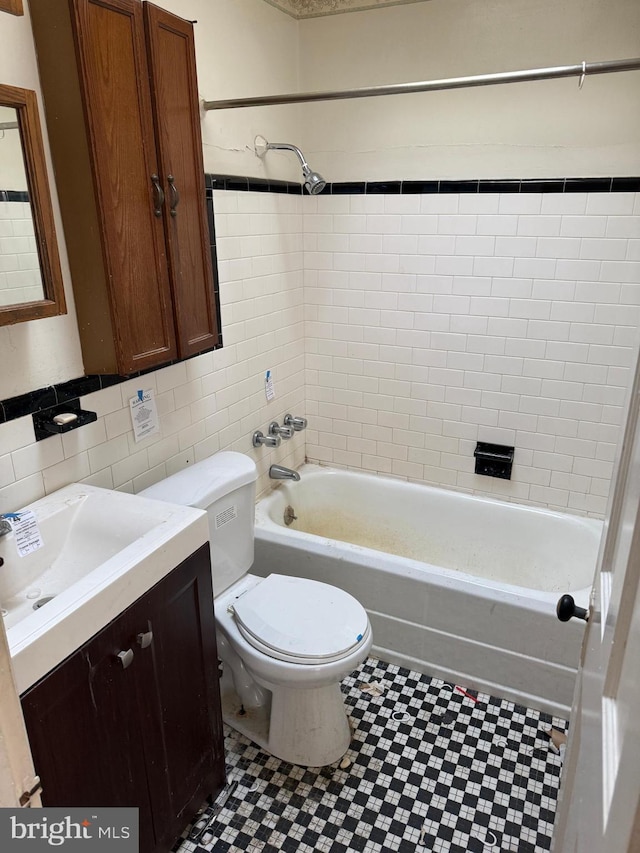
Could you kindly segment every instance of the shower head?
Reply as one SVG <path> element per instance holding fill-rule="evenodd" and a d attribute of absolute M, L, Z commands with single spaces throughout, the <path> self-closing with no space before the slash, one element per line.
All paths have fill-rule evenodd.
<path fill-rule="evenodd" d="M 313 171 L 307 166 L 303 167 L 304 185 L 308 192 L 313 195 L 320 193 L 326 187 L 326 180 L 318 173 Z"/>
<path fill-rule="evenodd" d="M 305 159 L 300 149 L 294 145 L 285 143 L 270 143 L 260 136 L 256 136 L 254 143 L 254 149 L 257 156 L 263 157 L 268 150 L 286 150 L 293 151 L 301 162 L 305 188 L 309 193 L 314 195 L 320 193 L 326 185 L 325 179 L 318 173 L 313 171 Z"/>

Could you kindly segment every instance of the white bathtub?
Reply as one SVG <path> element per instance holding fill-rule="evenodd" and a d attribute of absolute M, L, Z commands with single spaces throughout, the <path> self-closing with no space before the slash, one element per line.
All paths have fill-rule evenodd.
<path fill-rule="evenodd" d="M 360 473 L 304 464 L 300 483 L 285 481 L 257 504 L 255 573 L 264 576 L 276 572 L 326 581 L 355 595 L 369 611 L 374 637 L 373 653 L 387 661 L 560 715 L 569 714 L 584 625 L 578 620 L 560 624 L 554 612 L 558 596 L 569 591 L 580 605 L 587 606 L 603 522 Z M 283 516 L 289 505 L 298 518 L 286 527 Z"/>

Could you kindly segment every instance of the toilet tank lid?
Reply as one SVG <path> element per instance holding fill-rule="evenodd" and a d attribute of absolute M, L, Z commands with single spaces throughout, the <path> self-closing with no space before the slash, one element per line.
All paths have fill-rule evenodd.
<path fill-rule="evenodd" d="M 256 482 L 257 472 L 254 461 L 244 454 L 231 451 L 222 451 L 190 466 L 143 490 L 140 494 L 149 498 L 203 509 L 207 509 L 213 502 L 241 487 Z"/>

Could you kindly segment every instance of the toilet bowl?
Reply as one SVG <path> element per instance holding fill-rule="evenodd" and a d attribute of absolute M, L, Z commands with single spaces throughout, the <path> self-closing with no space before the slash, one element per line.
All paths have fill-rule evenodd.
<path fill-rule="evenodd" d="M 248 573 L 253 561 L 254 513 L 256 470 L 251 458 L 235 452 L 221 452 L 176 474 L 143 491 L 146 497 L 200 507 L 208 512 L 209 520 L 218 656 L 222 662 L 221 695 L 224 721 L 276 757 L 303 766 L 321 766 L 337 762 L 349 748 L 351 733 L 339 682 L 365 660 L 372 646 L 372 632 L 366 611 L 353 596 L 328 584 L 276 574 L 264 578 Z"/>

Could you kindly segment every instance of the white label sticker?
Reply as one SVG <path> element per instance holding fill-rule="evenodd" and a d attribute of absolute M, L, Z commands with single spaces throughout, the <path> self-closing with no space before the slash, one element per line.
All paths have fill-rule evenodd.
<path fill-rule="evenodd" d="M 272 401 L 275 397 L 275 392 L 272 373 L 268 370 L 265 375 L 265 393 L 267 401 Z"/>
<path fill-rule="evenodd" d="M 153 389 L 142 391 L 138 391 L 136 396 L 130 399 L 130 403 L 131 417 L 135 441 L 138 442 L 147 437 L 159 432 L 160 428 L 156 404 Z"/>
<path fill-rule="evenodd" d="M 36 517 L 33 511 L 29 510 L 20 513 L 10 520 L 14 532 L 18 554 L 23 557 L 37 550 L 43 546 L 43 542 Z"/>

